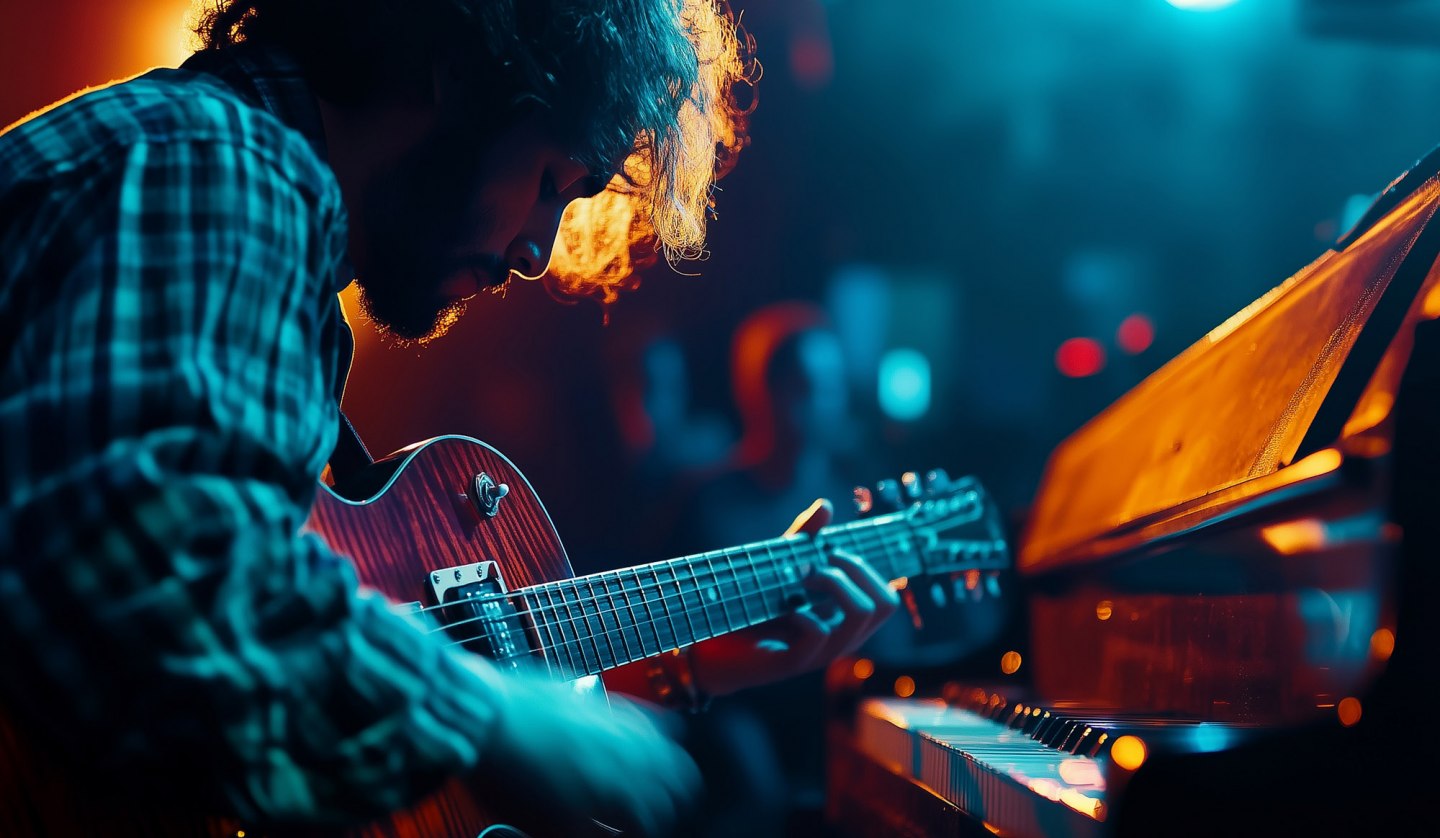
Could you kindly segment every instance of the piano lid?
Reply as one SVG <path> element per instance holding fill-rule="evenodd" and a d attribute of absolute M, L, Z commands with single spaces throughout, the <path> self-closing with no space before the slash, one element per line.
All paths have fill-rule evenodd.
<path fill-rule="evenodd" d="M 1440 154 L 1433 154 L 1391 185 L 1358 227 L 1329 252 L 1210 332 L 1066 439 L 1052 452 L 1018 550 L 1017 568 L 1027 575 L 1116 555 L 1208 525 L 1285 496 L 1323 490 L 1346 478 L 1346 464 L 1385 453 L 1387 424 L 1416 319 L 1440 316 L 1440 289 L 1434 268 L 1440 245 L 1440 223 L 1431 223 L 1440 201 Z"/>

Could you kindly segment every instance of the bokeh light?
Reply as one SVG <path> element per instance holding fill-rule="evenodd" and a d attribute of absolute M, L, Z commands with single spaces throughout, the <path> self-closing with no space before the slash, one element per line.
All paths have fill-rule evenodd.
<path fill-rule="evenodd" d="M 1122 321 L 1117 331 L 1117 342 L 1122 350 L 1132 355 L 1142 353 L 1154 343 L 1155 331 L 1152 321 L 1144 314 L 1137 313 L 1129 316 Z"/>
<path fill-rule="evenodd" d="M 1177 8 L 1190 11 L 1215 11 L 1232 5 L 1239 0 L 1166 0 L 1169 4 Z"/>
<path fill-rule="evenodd" d="M 1143 740 L 1131 735 L 1124 735 L 1115 740 L 1110 749 L 1110 755 L 1115 765 L 1123 769 L 1131 771 L 1137 770 L 1144 762 L 1147 756 L 1147 747 Z"/>
<path fill-rule="evenodd" d="M 931 371 L 929 362 L 925 355 L 912 349 L 895 349 L 886 353 L 880 362 L 878 399 L 881 409 L 889 418 L 904 421 L 913 421 L 924 416 L 929 409 L 931 400 Z"/>
<path fill-rule="evenodd" d="M 1097 341 L 1090 338 L 1072 338 L 1063 342 L 1058 349 L 1055 356 L 1055 365 L 1062 375 L 1073 378 L 1081 378 L 1095 375 L 1104 368 L 1106 357 L 1104 347 Z"/>

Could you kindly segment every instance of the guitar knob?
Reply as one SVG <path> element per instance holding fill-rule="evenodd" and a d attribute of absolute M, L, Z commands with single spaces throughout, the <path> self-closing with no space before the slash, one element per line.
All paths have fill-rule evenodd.
<path fill-rule="evenodd" d="M 874 508 L 874 497 L 870 489 L 864 486 L 857 486 L 853 489 L 852 498 L 858 514 L 863 515 L 869 514 Z"/>
<path fill-rule="evenodd" d="M 945 470 L 937 468 L 928 471 L 925 475 L 925 488 L 931 492 L 935 492 L 942 491 L 948 487 L 950 483 L 949 476 Z"/>
<path fill-rule="evenodd" d="M 906 498 L 913 500 L 921 497 L 923 491 L 918 473 L 912 471 L 908 471 L 902 474 L 901 480 Z"/>
<path fill-rule="evenodd" d="M 509 494 L 510 489 L 506 483 L 497 483 L 487 474 L 483 472 L 474 477 L 471 486 L 471 500 L 478 512 L 487 517 L 495 518 L 499 511 L 500 501 Z"/>

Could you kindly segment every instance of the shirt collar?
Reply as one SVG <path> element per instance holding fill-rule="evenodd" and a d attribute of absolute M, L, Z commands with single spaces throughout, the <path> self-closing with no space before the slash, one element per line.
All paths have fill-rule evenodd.
<path fill-rule="evenodd" d="M 198 52 L 185 61 L 182 68 L 216 76 L 253 104 L 257 105 L 306 138 L 319 158 L 327 161 L 324 128 L 316 98 L 299 65 L 289 54 L 277 48 L 243 43 L 233 47 Z"/>
<path fill-rule="evenodd" d="M 182 69 L 214 75 L 254 105 L 266 111 L 305 138 L 318 158 L 328 163 L 324 126 L 318 102 L 297 61 L 283 50 L 270 46 L 242 43 L 225 49 L 198 51 L 182 64 Z M 335 290 L 339 292 L 350 284 L 354 272 L 345 257 L 337 270 Z"/>

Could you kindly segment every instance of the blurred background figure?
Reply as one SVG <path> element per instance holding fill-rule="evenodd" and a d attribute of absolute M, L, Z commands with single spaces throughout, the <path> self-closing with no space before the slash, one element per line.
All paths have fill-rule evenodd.
<path fill-rule="evenodd" d="M 629 324 L 605 343 L 606 370 L 609 377 L 609 399 L 620 444 L 614 488 L 623 499 L 614 509 L 614 521 L 629 534 L 622 542 L 624 555 L 614 556 L 618 567 L 675 556 L 664 552 L 673 548 L 681 499 L 689 487 L 721 467 L 736 437 L 727 420 L 714 412 L 697 410 L 693 403 L 689 365 L 684 346 L 663 319 L 656 318 Z"/>
<path fill-rule="evenodd" d="M 775 537 L 790 523 L 790 517 L 819 497 L 830 497 L 838 507 L 847 502 L 856 473 L 866 474 L 860 427 L 850 409 L 845 351 L 821 307 L 800 300 L 768 304 L 747 317 L 737 328 L 731 346 L 731 385 L 742 432 L 724 469 L 698 487 L 679 537 L 699 550 Z"/>
<path fill-rule="evenodd" d="M 671 551 L 677 555 L 772 538 L 784 531 L 795 515 L 821 496 L 833 500 L 838 522 L 854 517 L 848 500 L 857 474 L 871 474 L 873 456 L 864 448 L 868 435 L 852 410 L 845 350 L 822 307 L 805 301 L 782 301 L 760 308 L 740 322 L 731 341 L 731 385 L 742 432 L 725 466 L 696 485 L 684 501 Z M 707 835 L 804 835 L 817 832 L 823 798 L 823 673 L 815 672 L 774 688 L 758 688 L 717 703 L 710 713 L 693 721 L 696 748 L 716 812 L 706 814 Z"/>

